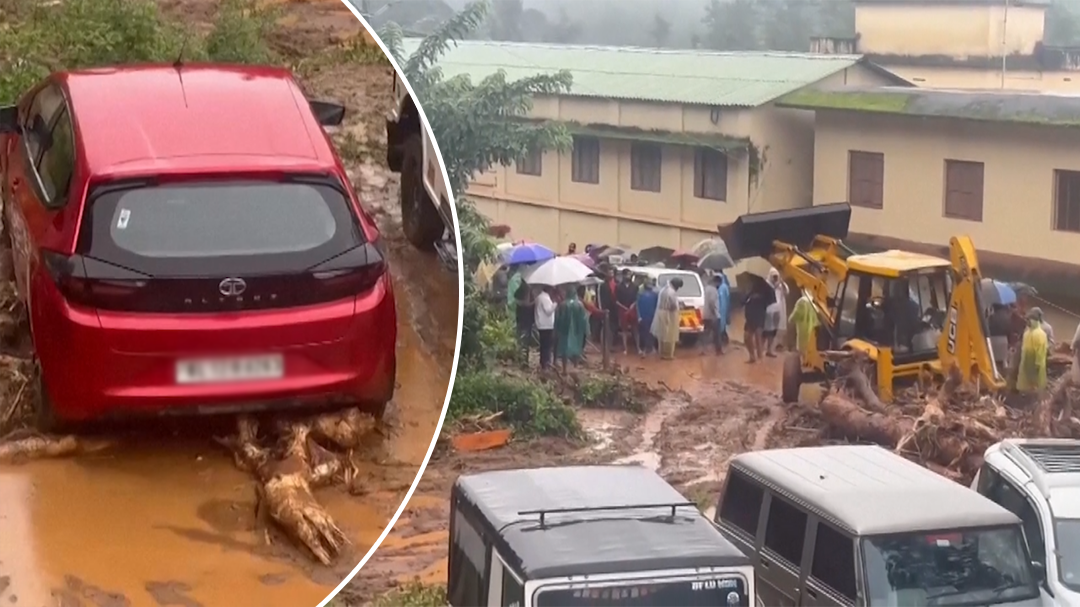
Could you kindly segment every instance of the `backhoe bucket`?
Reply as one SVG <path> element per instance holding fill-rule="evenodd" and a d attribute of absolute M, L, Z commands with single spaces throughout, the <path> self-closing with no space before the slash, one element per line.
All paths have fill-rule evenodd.
<path fill-rule="evenodd" d="M 768 258 L 774 251 L 774 242 L 778 241 L 804 249 L 810 248 L 816 236 L 824 236 L 840 239 L 847 238 L 852 208 L 848 203 L 834 203 L 803 208 L 741 215 L 734 223 L 718 227 L 718 231 L 735 261 L 756 257 Z"/>

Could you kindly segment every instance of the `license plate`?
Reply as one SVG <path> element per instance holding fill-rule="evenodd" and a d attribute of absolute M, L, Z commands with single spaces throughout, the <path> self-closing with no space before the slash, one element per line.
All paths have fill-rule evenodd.
<path fill-rule="evenodd" d="M 177 362 L 176 373 L 177 384 L 216 383 L 224 383 L 282 378 L 283 374 L 283 358 L 279 355 L 260 356 L 214 359 L 182 360 Z"/>

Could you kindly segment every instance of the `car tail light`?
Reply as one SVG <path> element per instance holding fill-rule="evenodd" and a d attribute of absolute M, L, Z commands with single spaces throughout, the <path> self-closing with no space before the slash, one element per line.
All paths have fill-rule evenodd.
<path fill-rule="evenodd" d="M 703 321 L 703 314 L 701 309 L 695 309 L 695 312 L 696 318 L 699 323 Z"/>
<path fill-rule="evenodd" d="M 52 251 L 42 250 L 41 255 L 44 266 L 64 298 L 73 304 L 104 309 L 123 309 L 129 306 L 131 301 L 137 297 L 149 281 L 149 276 L 98 260 L 78 255 L 69 256 Z"/>
<path fill-rule="evenodd" d="M 338 299 L 363 293 L 375 287 L 378 281 L 388 271 L 384 255 L 378 242 L 373 242 L 349 250 L 314 267 L 309 270 L 322 299 Z"/>

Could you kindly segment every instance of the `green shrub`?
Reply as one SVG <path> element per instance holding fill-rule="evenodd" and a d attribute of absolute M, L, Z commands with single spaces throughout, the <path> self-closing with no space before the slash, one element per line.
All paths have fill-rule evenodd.
<path fill-rule="evenodd" d="M 449 603 L 445 586 L 441 585 L 425 585 L 418 580 L 414 580 L 404 585 L 394 589 L 376 598 L 372 604 L 375 607 L 446 607 Z"/>
<path fill-rule="evenodd" d="M 633 383 L 629 378 L 612 375 L 590 375 L 581 377 L 575 388 L 581 406 L 604 409 L 619 409 L 641 414 L 647 409 L 647 404 L 635 396 Z"/>
<path fill-rule="evenodd" d="M 255 0 L 224 0 L 210 32 L 204 37 L 182 23 L 163 14 L 154 0 L 66 0 L 56 3 L 43 3 L 36 0 L 10 0 L 11 8 L 0 15 L 0 103 L 9 103 L 51 72 L 125 64 L 172 62 L 180 58 L 190 62 L 208 60 L 219 62 L 255 64 L 276 63 L 277 59 L 268 44 L 267 37 L 275 25 L 273 13 L 257 7 Z"/>
<path fill-rule="evenodd" d="M 502 412 L 502 420 L 512 427 L 521 435 L 529 437 L 538 436 L 556 436 L 568 438 L 578 438 L 583 434 L 572 407 L 565 404 L 549 385 L 533 380 L 491 371 L 470 371 L 457 374 L 447 416 L 450 420 L 473 415 L 482 415 Z"/>

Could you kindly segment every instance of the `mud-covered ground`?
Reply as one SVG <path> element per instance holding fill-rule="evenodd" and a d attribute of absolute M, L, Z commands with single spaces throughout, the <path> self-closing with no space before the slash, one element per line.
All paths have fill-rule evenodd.
<path fill-rule="evenodd" d="M 385 168 L 385 114 L 391 103 L 392 68 L 386 63 L 328 52 L 338 44 L 363 34 L 362 27 L 338 0 L 280 1 L 283 15 L 272 41 L 291 60 L 305 53 L 317 58 L 301 63 L 301 78 L 308 93 L 344 103 L 348 109 L 345 127 L 334 135 L 360 197 L 381 226 L 390 256 L 399 319 L 398 392 L 388 412 L 392 436 L 367 446 L 361 465 L 363 495 L 355 496 L 334 488 L 316 494 L 353 543 L 333 567 L 323 568 L 282 540 L 266 546 L 255 522 L 253 483 L 209 437 L 232 429 L 228 422 L 204 420 L 179 426 L 146 426 L 103 431 L 121 437 L 121 447 L 95 456 L 41 461 L 0 469 L 0 603 L 14 607 L 52 605 L 72 607 L 275 605 L 316 605 L 341 581 L 378 537 L 404 497 L 426 453 L 441 414 L 455 350 L 459 290 L 456 277 L 442 269 L 435 256 L 413 250 L 402 238 L 397 204 L 398 178 Z M 161 6 L 191 22 L 210 22 L 216 0 L 168 0 Z"/>
<path fill-rule="evenodd" d="M 341 596 L 345 604 L 360 606 L 397 585 L 418 577 L 423 583 L 446 583 L 448 497 L 453 481 L 462 473 L 503 468 L 595 463 L 637 464 L 653 468 L 703 509 L 714 507 L 729 458 L 744 451 L 798 441 L 799 430 L 786 427 L 786 411 L 775 391 L 779 381 L 780 359 L 768 359 L 752 366 L 746 363 L 746 352 L 738 345 L 723 356 L 701 355 L 697 349 L 680 349 L 677 361 L 642 360 L 635 356 L 616 357 L 625 372 L 659 390 L 663 398 L 642 415 L 616 410 L 579 410 L 579 418 L 592 439 L 584 445 L 553 439 L 513 443 L 503 448 L 477 453 L 446 453 L 431 460 L 407 508 L 388 537 Z"/>

